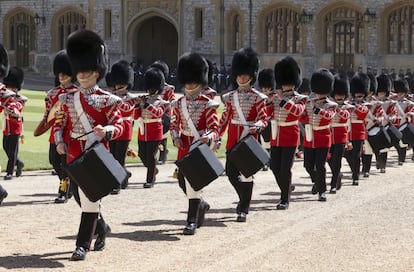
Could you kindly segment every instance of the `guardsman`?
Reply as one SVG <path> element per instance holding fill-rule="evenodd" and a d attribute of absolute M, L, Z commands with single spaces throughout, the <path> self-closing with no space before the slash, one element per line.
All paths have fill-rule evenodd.
<path fill-rule="evenodd" d="M 311 89 L 316 97 L 308 99 L 302 119 L 305 126 L 304 153 L 304 165 L 306 170 L 310 176 L 313 183 L 312 194 L 319 194 L 318 201 L 327 201 L 325 193 L 326 189 L 326 170 L 325 166 L 329 149 L 331 145 L 331 135 L 330 124 L 332 119 L 335 114 L 335 109 L 337 104 L 329 100 L 327 96 L 332 92 L 334 81 L 334 77 L 327 69 L 321 68 L 312 74 L 311 81 Z"/>
<path fill-rule="evenodd" d="M 368 94 L 370 86 L 370 80 L 367 74 L 359 72 L 352 77 L 350 81 L 350 90 L 352 97 L 350 103 L 356 107 L 351 110 L 349 139 L 351 144 L 345 153 L 345 155 L 352 172 L 352 185 L 358 186 L 360 174 L 361 160 L 362 145 L 367 138 L 367 134 L 365 121 L 369 111 L 369 103 L 365 103 L 364 100 Z"/>
<path fill-rule="evenodd" d="M 232 64 L 232 76 L 238 84 L 236 90 L 228 92 L 222 96 L 225 106 L 220 120 L 219 133 L 220 137 L 223 135 L 228 127 L 228 134 L 226 146 L 226 150 L 230 151 L 241 139 L 250 134 L 257 138 L 259 133 L 267 126 L 266 100 L 267 96 L 261 93 L 252 87 L 256 80 L 259 67 L 259 59 L 257 53 L 251 48 L 242 48 L 233 55 Z M 253 190 L 253 176 L 248 177 L 244 177 L 227 156 L 225 170 L 229 180 L 239 196 L 239 201 L 236 209 L 237 215 L 237 222 L 246 222 Z M 219 138 L 216 147 L 221 143 Z"/>
<path fill-rule="evenodd" d="M 184 96 L 173 102 L 172 113 L 171 134 L 174 144 L 178 149 L 177 159 L 181 159 L 195 147 L 197 143 L 210 143 L 216 140 L 218 133 L 218 120 L 217 109 L 219 104 L 202 93 L 207 83 L 208 65 L 205 59 L 197 53 L 187 53 L 179 58 L 177 72 L 177 76 L 179 83 L 184 85 Z M 178 179 L 180 187 L 188 197 L 189 201 L 187 216 L 187 223 L 183 231 L 184 235 L 193 235 L 198 227 L 201 227 L 204 221 L 205 214 L 210 208 L 209 204 L 201 198 L 201 190 L 195 191 L 184 176 L 181 170 L 178 170 Z"/>
<path fill-rule="evenodd" d="M 133 131 L 133 116 L 135 108 L 135 100 L 129 93 L 133 85 L 134 77 L 134 73 L 132 68 L 128 62 L 124 60 L 114 63 L 109 74 L 110 80 L 109 78 L 110 83 L 113 87 L 113 93 L 122 99 L 122 103 L 119 105 L 119 109 L 122 115 L 123 125 L 123 132 L 121 136 L 116 139 L 109 142 L 110 150 L 118 162 L 125 168 L 125 159 L 129 143 L 131 142 Z M 131 175 L 131 172 L 127 170 L 128 175 L 121 185 L 122 190 L 128 187 L 128 180 Z"/>
<path fill-rule="evenodd" d="M 118 105 L 122 102 L 121 98 L 102 90 L 96 83 L 106 75 L 108 62 L 107 49 L 101 37 L 92 31 L 88 30 L 78 30 L 69 36 L 67 42 L 67 52 L 73 71 L 80 85 L 77 91 L 60 95 L 59 99 L 61 106 L 59 112 L 62 114 L 55 119 L 58 124 L 54 129 L 56 147 L 59 154 L 66 154 L 68 164 L 77 158 L 96 141 L 100 141 L 109 149 L 108 142 L 121 136 L 123 131 L 122 118 Z M 100 200 L 92 203 L 79 187 L 78 191 L 82 213 L 76 243 L 76 248 L 69 260 L 75 261 L 84 260 L 96 230 L 98 235 L 94 245 L 94 250 L 102 250 L 105 246 L 105 238 L 110 229 L 101 217 L 97 225 L 97 220 L 100 213 Z"/>
<path fill-rule="evenodd" d="M 350 110 L 355 107 L 345 102 L 349 95 L 349 81 L 346 74 L 341 75 L 337 74 L 335 78 L 333 90 L 330 95 L 334 102 L 335 102 L 339 105 L 335 110 L 335 114 L 331 123 L 331 138 L 332 142 L 328 156 L 328 161 L 332 174 L 330 186 L 330 193 L 334 194 L 342 187 L 342 178 L 343 174 L 340 172 L 342 165 L 342 158 L 344 154 L 345 147 L 349 140 L 349 126 Z"/>
<path fill-rule="evenodd" d="M 156 164 L 156 156 L 158 149 L 158 147 L 163 137 L 163 132 L 162 117 L 164 114 L 166 108 L 169 107 L 169 102 L 161 99 L 161 93 L 163 92 L 165 80 L 162 71 L 156 68 L 150 68 L 144 73 L 143 85 L 148 94 L 139 97 L 137 106 L 134 115 L 134 119 L 137 119 L 138 127 L 138 155 L 147 169 L 146 181 L 143 185 L 144 188 L 152 188 L 154 185 L 158 171 Z"/>
<path fill-rule="evenodd" d="M 276 90 L 270 99 L 271 105 L 268 109 L 268 116 L 270 117 L 271 135 L 270 139 L 271 149 L 271 154 L 270 167 L 274 175 L 281 192 L 280 202 L 275 206 L 279 210 L 285 210 L 289 207 L 292 179 L 292 170 L 296 148 L 299 143 L 300 137 L 299 120 L 304 111 L 307 100 L 306 96 L 300 95 L 294 90 L 301 85 L 301 72 L 300 68 L 294 59 L 290 57 L 286 57 L 275 64 L 274 72 L 274 76 L 276 83 L 281 89 Z"/>
<path fill-rule="evenodd" d="M 22 170 L 25 164 L 18 157 L 19 143 L 23 134 L 23 118 L 22 113 L 27 98 L 17 93 L 21 90 L 24 78 L 24 73 L 22 69 L 18 67 L 11 67 L 8 74 L 3 80 L 3 82 L 7 89 L 15 92 L 14 99 L 17 107 L 14 109 L 20 112 L 16 115 L 15 113 L 3 110 L 5 122 L 5 126 L 3 130 L 3 148 L 7 154 L 8 160 L 6 171 L 6 175 L 4 179 L 8 180 L 12 179 L 15 166 L 16 164 L 16 177 L 22 176 Z M 6 106 L 8 102 L 6 102 L 2 105 Z"/>

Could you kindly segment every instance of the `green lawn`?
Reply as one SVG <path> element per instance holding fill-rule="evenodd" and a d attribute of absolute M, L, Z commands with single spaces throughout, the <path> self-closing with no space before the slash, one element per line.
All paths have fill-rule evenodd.
<path fill-rule="evenodd" d="M 42 91 L 22 90 L 21 93 L 29 98 L 23 111 L 24 121 L 24 133 L 25 144 L 20 144 L 19 151 L 19 157 L 25 164 L 25 170 L 46 169 L 51 169 L 48 158 L 49 143 L 48 140 L 50 133 L 50 131 L 38 137 L 33 137 L 33 131 L 42 118 L 44 111 L 44 100 L 46 92 Z M 168 143 L 169 149 L 168 160 L 175 160 L 177 155 L 177 149 L 172 145 L 170 137 Z M 7 162 L 7 158 L 4 151 L 0 151 L 0 160 L 1 168 L 4 172 Z M 134 137 L 130 144 L 130 147 L 137 151 L 138 147 L 137 140 L 137 126 L 134 129 Z M 226 139 L 224 137 L 222 147 L 218 153 L 218 157 L 225 157 L 225 152 L 224 147 Z M 140 163 L 139 158 L 134 159 L 127 157 L 127 163 Z M 221 106 L 219 109 L 219 114 L 221 114 L 222 108 Z"/>

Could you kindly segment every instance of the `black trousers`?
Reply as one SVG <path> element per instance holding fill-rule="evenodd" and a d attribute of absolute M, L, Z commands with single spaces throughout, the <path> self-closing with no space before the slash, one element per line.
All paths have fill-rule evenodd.
<path fill-rule="evenodd" d="M 361 156 L 362 146 L 364 141 L 362 140 L 355 140 L 350 142 L 352 142 L 352 150 L 347 150 L 345 153 L 345 157 L 351 169 L 352 173 L 352 179 L 355 180 L 359 180 L 360 170 L 361 160 Z"/>
<path fill-rule="evenodd" d="M 125 166 L 125 162 L 126 154 L 129 144 L 130 141 L 128 140 L 114 140 L 109 142 L 110 151 L 113 155 L 116 160 L 123 166 Z"/>
<path fill-rule="evenodd" d="M 138 154 L 145 167 L 147 168 L 147 172 L 146 181 L 148 183 L 153 183 L 155 180 L 156 158 L 158 147 L 160 141 L 138 141 L 139 151 L 138 149 Z"/>
<path fill-rule="evenodd" d="M 370 173 L 371 166 L 372 160 L 373 155 L 372 154 L 366 155 L 368 154 L 363 154 L 362 157 L 362 172 L 365 173 Z"/>
<path fill-rule="evenodd" d="M 3 136 L 3 148 L 8 158 L 7 166 L 6 171 L 7 175 L 13 175 L 14 170 L 14 166 L 18 163 L 22 163 L 18 158 L 18 153 L 19 141 L 20 135 L 10 135 L 6 136 Z"/>
<path fill-rule="evenodd" d="M 270 163 L 270 167 L 275 177 L 281 192 L 281 202 L 288 203 L 290 198 L 290 188 L 292 181 L 292 176 L 291 169 L 293 165 L 296 148 L 295 146 L 291 147 L 278 147 L 272 146 L 270 154 L 271 156 Z"/>
<path fill-rule="evenodd" d="M 332 173 L 331 185 L 330 183 L 331 188 L 336 188 L 336 186 L 339 176 L 342 164 L 342 158 L 344 154 L 345 147 L 345 143 L 341 143 L 339 144 L 333 144 L 330 148 L 329 153 L 331 154 L 328 163 Z"/>
<path fill-rule="evenodd" d="M 253 186 L 253 182 L 242 182 L 241 178 L 241 174 L 237 168 L 230 161 L 227 156 L 226 161 L 225 170 L 229 180 L 232 185 L 235 189 L 239 197 L 239 202 L 237 206 L 237 213 L 243 212 L 247 214 L 249 210 L 252 194 Z"/>
<path fill-rule="evenodd" d="M 398 145 L 395 146 L 398 154 L 398 162 L 402 162 L 401 163 L 405 162 L 406 156 L 407 147 L 401 147 Z"/>
<path fill-rule="evenodd" d="M 376 154 L 376 159 L 377 167 L 380 169 L 385 169 L 386 167 L 388 152 L 383 152 L 385 153 L 376 153 L 375 156 Z"/>
<path fill-rule="evenodd" d="M 326 192 L 326 170 L 325 165 L 329 148 L 310 148 L 304 147 L 304 166 L 311 178 L 313 183 L 316 185 L 317 190 L 320 194 Z"/>
<path fill-rule="evenodd" d="M 65 170 L 66 162 L 66 154 L 64 155 L 60 155 L 56 150 L 56 144 L 54 144 L 50 143 L 49 150 L 49 161 L 50 163 L 53 167 L 56 172 L 59 179 L 60 180 L 64 179 L 64 178 L 68 177 L 68 176 Z"/>

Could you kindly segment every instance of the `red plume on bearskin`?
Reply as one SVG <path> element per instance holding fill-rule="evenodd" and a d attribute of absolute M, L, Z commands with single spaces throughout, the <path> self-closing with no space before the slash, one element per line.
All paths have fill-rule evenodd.
<path fill-rule="evenodd" d="M 177 77 L 180 84 L 192 83 L 196 83 L 200 84 L 204 86 L 208 84 L 208 65 L 206 61 L 202 56 L 197 53 L 187 53 L 180 57 L 177 68 Z"/>
<path fill-rule="evenodd" d="M 233 56 L 231 70 L 232 68 L 232 74 L 235 79 L 238 75 L 242 75 L 246 74 L 252 77 L 251 85 L 253 85 L 256 80 L 260 62 L 257 53 L 253 49 L 249 47 L 250 48 L 243 48 L 236 52 Z"/>
<path fill-rule="evenodd" d="M 155 68 L 150 68 L 145 72 L 143 82 L 144 89 L 145 91 L 152 90 L 158 90 L 158 93 L 162 93 L 164 87 L 165 81 L 163 73 L 159 69 Z"/>
<path fill-rule="evenodd" d="M 370 89 L 370 79 L 367 74 L 360 72 L 354 75 L 350 81 L 350 91 L 353 97 L 356 93 L 360 93 L 365 95 L 366 96 L 367 96 Z"/>
<path fill-rule="evenodd" d="M 333 91 L 334 77 L 330 71 L 324 68 L 320 68 L 312 74 L 311 79 L 311 91 L 317 94 L 329 94 Z"/>
<path fill-rule="evenodd" d="M 110 73 L 110 83 L 112 86 L 119 85 L 128 85 L 128 89 L 131 89 L 134 84 L 134 72 L 130 64 L 125 60 L 120 60 L 112 65 Z"/>
<path fill-rule="evenodd" d="M 8 88 L 15 88 L 18 90 L 20 90 L 23 84 L 24 78 L 24 73 L 22 69 L 18 67 L 13 67 L 9 69 L 9 72 L 7 76 L 3 80 L 4 85 Z"/>
<path fill-rule="evenodd" d="M 275 78 L 273 70 L 269 68 L 267 68 L 261 70 L 258 75 L 258 84 L 260 88 L 269 88 L 274 89 L 275 87 Z"/>
<path fill-rule="evenodd" d="M 276 83 L 278 86 L 289 85 L 294 85 L 295 87 L 299 87 L 301 83 L 301 71 L 299 66 L 295 60 L 291 57 L 289 56 L 279 61 L 275 64 L 274 71 Z"/>
<path fill-rule="evenodd" d="M 79 30 L 70 34 L 67 41 L 67 52 L 73 71 L 75 75 L 79 72 L 96 71 L 99 73 L 99 77 L 97 81 L 105 77 L 108 67 L 108 56 L 107 49 L 102 39 L 99 35 L 94 32 L 90 30 Z"/>

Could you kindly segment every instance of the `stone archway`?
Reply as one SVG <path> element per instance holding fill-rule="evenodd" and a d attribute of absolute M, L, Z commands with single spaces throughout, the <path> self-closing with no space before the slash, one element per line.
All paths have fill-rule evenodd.
<path fill-rule="evenodd" d="M 138 25 L 136 26 L 133 37 L 133 50 L 134 60 L 146 67 L 156 60 L 164 60 L 169 66 L 171 71 L 177 66 L 178 46 L 178 34 L 175 26 L 165 19 L 158 16 L 153 16 L 143 21 Z"/>

